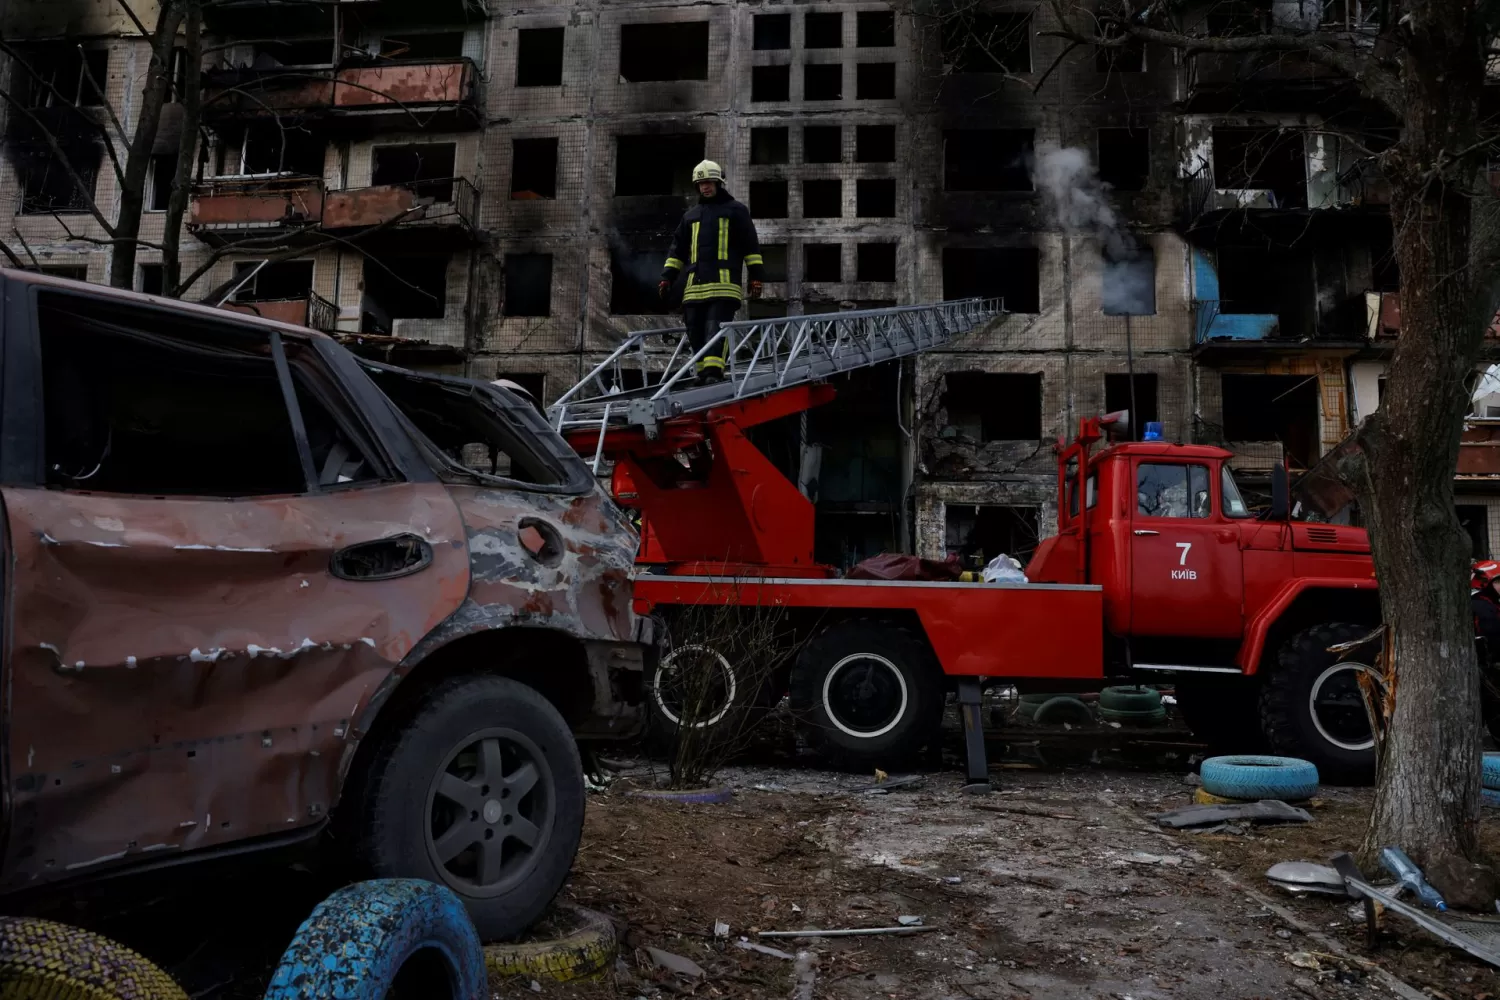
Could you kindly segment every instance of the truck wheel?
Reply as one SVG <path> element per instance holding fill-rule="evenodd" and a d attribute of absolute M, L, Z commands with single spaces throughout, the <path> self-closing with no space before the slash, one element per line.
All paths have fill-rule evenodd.
<path fill-rule="evenodd" d="M 757 702 L 757 691 L 752 679 L 745 676 L 733 653 L 702 643 L 690 642 L 665 652 L 645 683 L 648 741 L 655 750 L 666 751 L 673 747 L 679 729 L 685 724 L 697 730 L 734 735 L 741 730 L 747 712 Z"/>
<path fill-rule="evenodd" d="M 875 619 L 853 619 L 830 626 L 812 639 L 799 656 L 791 681 L 791 707 L 807 739 L 838 761 L 853 766 L 884 766 L 906 760 L 938 734 L 944 702 L 940 667 L 925 639 L 905 627 Z"/>
<path fill-rule="evenodd" d="M 1327 648 L 1368 635 L 1369 627 L 1342 623 L 1326 623 L 1292 636 L 1280 649 L 1277 663 L 1266 679 L 1260 701 L 1262 725 L 1273 753 L 1304 758 L 1314 763 L 1326 782 L 1360 784 L 1372 781 L 1375 763 L 1373 738 L 1357 678 L 1359 671 L 1373 672 L 1373 668 L 1360 659 L 1339 661 Z"/>
<path fill-rule="evenodd" d="M 470 676 L 450 679 L 435 687 L 411 721 L 388 737 L 371 766 L 364 797 L 365 813 L 360 834 L 363 857 L 378 878 L 421 878 L 450 888 L 463 902 L 483 941 L 513 938 L 532 924 L 546 909 L 566 878 L 580 841 L 584 811 L 583 773 L 579 753 L 571 732 L 556 708 L 534 689 L 506 677 Z"/>

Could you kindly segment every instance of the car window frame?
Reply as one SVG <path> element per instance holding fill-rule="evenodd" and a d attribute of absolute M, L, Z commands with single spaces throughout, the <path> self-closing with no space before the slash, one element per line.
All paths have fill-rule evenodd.
<path fill-rule="evenodd" d="M 1199 461 L 1159 461 L 1152 459 L 1142 458 L 1137 460 L 1132 478 L 1134 482 L 1133 519 L 1159 520 L 1177 522 L 1210 522 L 1216 517 L 1215 490 L 1210 463 Z M 1140 509 L 1140 480 L 1141 470 L 1148 466 L 1173 467 L 1187 470 L 1187 498 L 1188 513 L 1184 516 L 1149 513 Z M 1209 504 L 1201 517 L 1193 513 L 1192 468 L 1202 469 Z"/>

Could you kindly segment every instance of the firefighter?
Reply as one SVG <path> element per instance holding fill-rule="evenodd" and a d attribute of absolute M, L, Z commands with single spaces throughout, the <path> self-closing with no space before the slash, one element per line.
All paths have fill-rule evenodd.
<path fill-rule="evenodd" d="M 687 277 L 682 299 L 684 322 L 695 353 L 702 349 L 723 323 L 732 320 L 742 300 L 741 265 L 748 269 L 750 296 L 759 298 L 763 287 L 763 263 L 756 230 L 747 207 L 732 197 L 725 188 L 722 167 L 706 159 L 694 168 L 692 178 L 699 191 L 699 203 L 686 212 L 676 230 L 671 255 L 667 258 L 657 290 L 664 301 L 678 273 L 686 267 Z M 697 364 L 697 376 L 702 381 L 721 381 L 731 347 L 721 340 Z"/>

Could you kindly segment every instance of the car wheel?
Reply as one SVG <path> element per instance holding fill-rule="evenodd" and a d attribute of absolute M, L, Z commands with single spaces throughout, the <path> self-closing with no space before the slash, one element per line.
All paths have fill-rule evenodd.
<path fill-rule="evenodd" d="M 583 775 L 579 753 L 571 732 L 556 708 L 535 690 L 508 678 L 470 675 L 438 684 L 409 722 L 389 737 L 371 767 L 365 797 L 366 818 L 361 834 L 363 854 L 376 877 L 421 878 L 447 886 L 463 901 L 483 941 L 504 940 L 520 934 L 544 912 L 566 878 L 580 841 L 584 811 Z"/>
<path fill-rule="evenodd" d="M 904 763 L 938 734 L 944 702 L 940 667 L 925 638 L 902 626 L 874 619 L 855 619 L 829 626 L 802 650 L 791 678 L 791 707 L 806 738 L 841 763 L 856 766 L 883 766 Z"/>
<path fill-rule="evenodd" d="M 1358 680 L 1359 672 L 1375 673 L 1368 660 L 1373 659 L 1375 647 L 1356 651 L 1362 656 L 1341 661 L 1328 648 L 1366 636 L 1370 627 L 1330 622 L 1304 631 L 1287 640 L 1262 690 L 1260 704 L 1263 727 L 1273 753 L 1310 760 L 1329 783 L 1363 784 L 1372 781 L 1375 765 L 1374 741 Z"/>

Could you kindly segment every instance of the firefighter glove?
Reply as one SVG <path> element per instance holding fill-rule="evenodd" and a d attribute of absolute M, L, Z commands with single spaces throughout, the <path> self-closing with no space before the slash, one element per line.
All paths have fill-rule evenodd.
<path fill-rule="evenodd" d="M 658 282 L 657 293 L 659 298 L 664 301 L 667 299 L 670 286 L 670 282 L 666 280 L 662 280 Z"/>
<path fill-rule="evenodd" d="M 763 282 L 756 280 L 749 281 L 749 293 L 752 298 L 757 298 L 761 297 L 763 290 Z"/>

